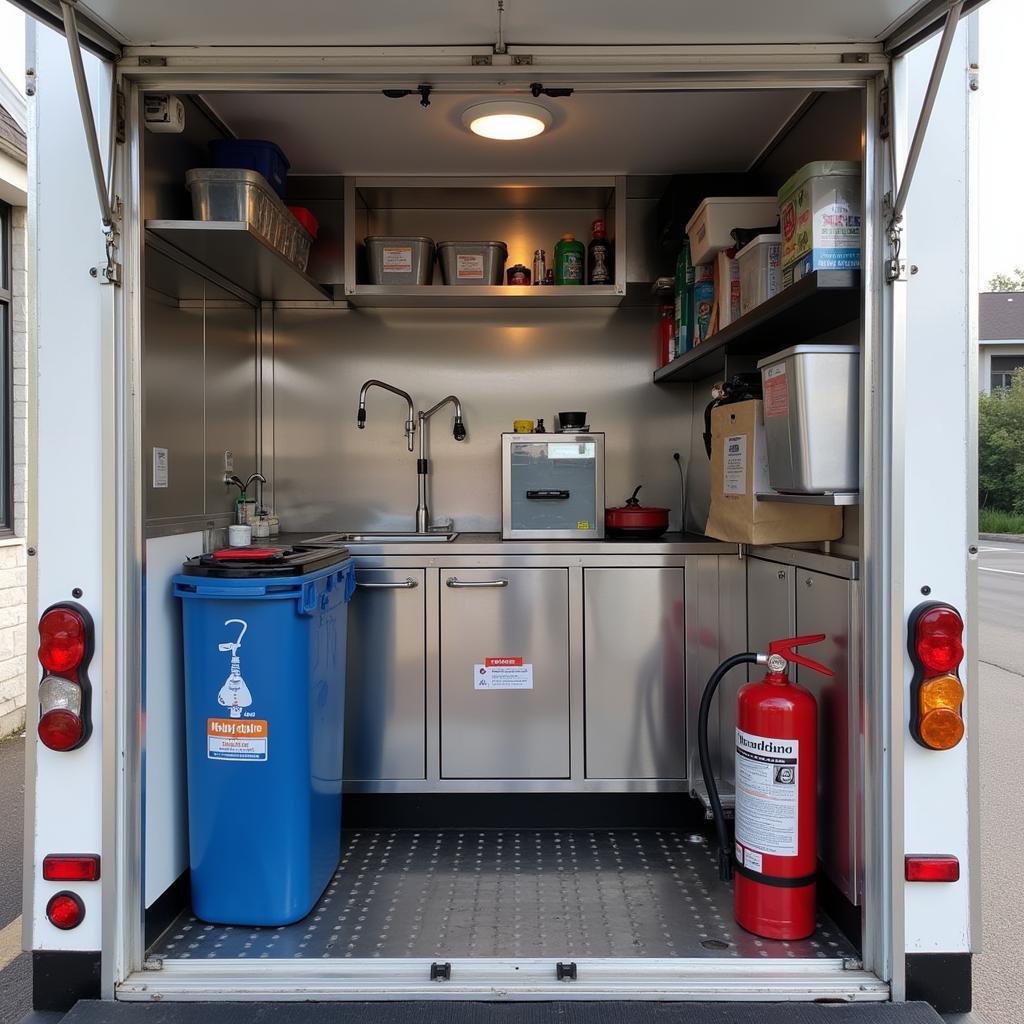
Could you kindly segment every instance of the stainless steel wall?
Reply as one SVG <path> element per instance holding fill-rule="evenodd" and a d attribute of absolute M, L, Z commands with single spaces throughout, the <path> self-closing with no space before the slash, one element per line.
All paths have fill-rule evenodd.
<path fill-rule="evenodd" d="M 469 439 L 459 444 L 452 439 L 450 409 L 436 415 L 431 426 L 432 489 L 431 510 L 435 518 L 454 516 L 458 530 L 495 531 L 500 527 L 500 432 L 511 430 L 513 419 L 543 417 L 549 430 L 558 410 L 587 410 L 592 428 L 607 433 L 607 503 L 618 505 L 642 482 L 644 503 L 671 507 L 671 529 L 680 528 L 680 486 L 672 452 L 687 453 L 690 434 L 689 388 L 655 388 L 650 381 L 656 358 L 656 308 L 607 310 L 435 310 L 279 309 L 274 312 L 272 355 L 264 335 L 264 373 L 274 376 L 273 424 L 264 423 L 264 472 L 273 477 L 275 503 L 285 529 L 411 529 L 416 502 L 416 457 L 405 449 L 403 402 L 379 389 L 369 393 L 367 429 L 356 429 L 357 391 L 364 380 L 376 376 L 410 392 L 421 409 L 454 392 L 462 399 Z"/>

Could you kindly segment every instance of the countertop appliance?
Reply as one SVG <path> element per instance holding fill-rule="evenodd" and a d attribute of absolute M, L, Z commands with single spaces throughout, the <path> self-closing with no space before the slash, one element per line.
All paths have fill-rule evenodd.
<path fill-rule="evenodd" d="M 543 435 L 504 433 L 502 437 L 502 539 L 602 539 L 605 534 L 604 510 L 605 498 L 604 479 L 605 435 L 601 433 L 586 433 Z"/>
<path fill-rule="evenodd" d="M 668 518 L 670 509 L 663 507 L 641 506 L 638 495 L 642 485 L 638 485 L 623 506 L 606 509 L 605 520 L 606 529 L 610 537 L 658 538 L 668 530 Z"/>

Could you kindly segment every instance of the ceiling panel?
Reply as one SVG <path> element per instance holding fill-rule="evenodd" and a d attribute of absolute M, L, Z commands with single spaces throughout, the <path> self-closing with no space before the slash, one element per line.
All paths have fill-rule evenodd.
<path fill-rule="evenodd" d="M 470 45 L 495 41 L 495 3 L 483 0 L 294 0 L 286 5 L 277 0 L 175 0 L 87 0 L 82 4 L 131 43 L 322 45 Z M 844 42 L 879 38 L 895 22 L 922 5 L 922 0 L 642 0 L 636 3 L 611 0 L 506 0 L 506 39 L 513 44 L 629 44 L 799 42 Z"/>
<path fill-rule="evenodd" d="M 290 158 L 293 173 L 396 174 L 607 174 L 745 170 L 806 97 L 805 91 L 768 91 L 599 94 L 581 93 L 567 99 L 543 101 L 554 116 L 552 130 L 537 138 L 515 142 L 500 142 L 478 138 L 460 124 L 464 108 L 489 97 L 436 95 L 428 108 L 421 107 L 416 96 L 392 100 L 378 94 L 214 94 L 203 97 L 239 137 L 267 138 L 276 141 Z"/>

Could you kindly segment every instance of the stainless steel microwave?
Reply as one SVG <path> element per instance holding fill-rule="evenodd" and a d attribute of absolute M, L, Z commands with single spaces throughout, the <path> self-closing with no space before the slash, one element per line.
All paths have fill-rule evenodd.
<path fill-rule="evenodd" d="M 604 537 L 605 489 L 605 435 L 601 433 L 578 433 L 526 434 L 504 433 L 502 439 L 502 539 L 600 539 Z"/>

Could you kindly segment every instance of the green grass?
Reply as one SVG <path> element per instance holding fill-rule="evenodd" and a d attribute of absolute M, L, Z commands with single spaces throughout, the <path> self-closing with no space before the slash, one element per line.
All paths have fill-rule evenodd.
<path fill-rule="evenodd" d="M 979 510 L 979 532 L 988 533 L 1024 534 L 1024 514 L 1020 514 L 991 509 L 983 508 Z"/>

